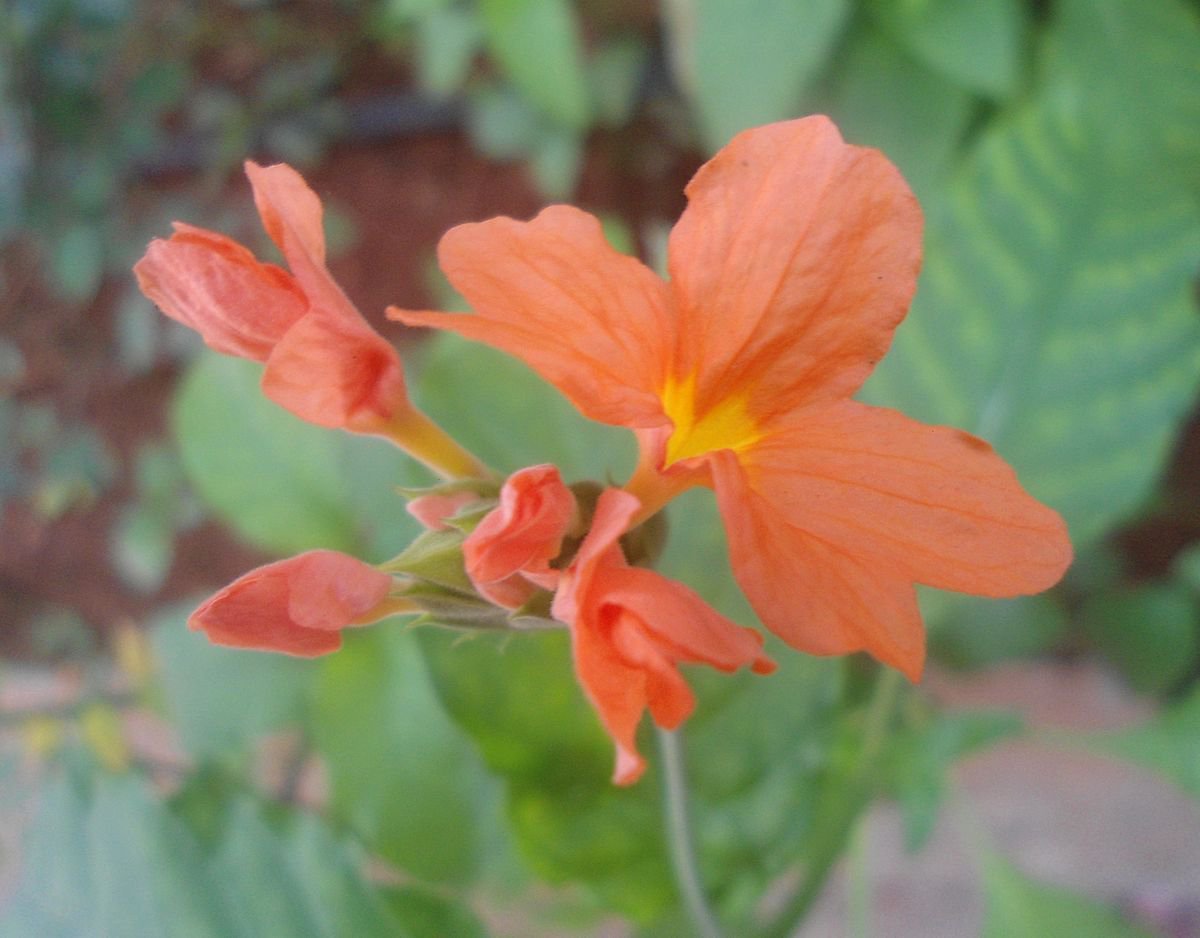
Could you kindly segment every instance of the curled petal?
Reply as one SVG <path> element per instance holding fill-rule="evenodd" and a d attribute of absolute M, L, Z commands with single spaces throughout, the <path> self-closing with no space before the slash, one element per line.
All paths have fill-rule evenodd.
<path fill-rule="evenodd" d="M 499 506 L 484 517 L 463 543 L 463 553 L 467 572 L 479 590 L 501 605 L 513 608 L 522 604 L 534 591 L 527 580 L 552 589 L 559 575 L 549 565 L 561 552 L 563 540 L 576 515 L 575 498 L 563 482 L 556 467 L 548 464 L 521 469 L 506 480 L 501 490 Z"/>
<path fill-rule="evenodd" d="M 204 631 L 213 643 L 229 646 L 281 652 L 308 657 L 334 652 L 341 646 L 340 629 L 373 620 L 373 613 L 386 614 L 392 577 L 346 554 L 325 550 L 315 550 L 252 570 L 204 602 L 189 618 L 189 628 Z"/>
<path fill-rule="evenodd" d="M 698 171 L 687 187 L 688 206 L 669 238 L 669 270 L 679 316 L 675 369 L 677 378 L 695 377 L 698 414 L 740 395 L 747 409 L 761 420 L 810 402 L 847 397 L 857 389 L 889 347 L 893 331 L 906 314 L 920 265 L 922 218 L 918 203 L 895 167 L 878 151 L 847 145 L 828 118 L 815 116 L 751 129 L 738 135 Z"/>
<path fill-rule="evenodd" d="M 412 499 L 406 505 L 406 510 L 428 530 L 448 530 L 446 520 L 452 517 L 465 506 L 479 500 L 479 496 L 476 492 L 467 490 L 444 494 L 425 494 Z"/>
<path fill-rule="evenodd" d="M 569 206 L 551 206 L 527 223 L 504 217 L 455 227 L 442 238 L 438 251 L 441 269 L 476 311 L 471 315 L 389 309 L 388 315 L 409 324 L 449 329 L 517 356 L 567 396 L 586 415 L 598 421 L 628 426 L 659 425 L 665 420 L 656 392 L 664 380 L 671 333 L 666 284 L 639 261 L 616 252 L 608 243 L 596 218 Z"/>
<path fill-rule="evenodd" d="M 307 299 L 289 274 L 274 265 L 259 262 L 247 249 L 223 235 L 177 222 L 171 239 L 154 239 L 134 269 L 141 291 L 167 315 L 200 333 L 207 345 L 220 352 L 265 362 L 276 341 L 308 310 Z"/>
<path fill-rule="evenodd" d="M 615 744 L 618 755 L 614 781 L 620 785 L 635 782 L 645 767 L 636 747 L 636 728 L 647 708 L 658 725 L 674 729 L 693 711 L 694 696 L 677 668 L 682 663 L 704 663 L 728 672 L 746 664 L 759 673 L 769 673 L 775 665 L 762 654 L 762 637 L 722 617 L 691 590 L 652 571 L 628 566 L 617 542 L 641 506 L 637 499 L 625 491 L 607 490 L 599 499 L 592 527 L 563 578 L 553 603 L 553 616 L 571 625 L 575 666 L 579 681 Z"/>

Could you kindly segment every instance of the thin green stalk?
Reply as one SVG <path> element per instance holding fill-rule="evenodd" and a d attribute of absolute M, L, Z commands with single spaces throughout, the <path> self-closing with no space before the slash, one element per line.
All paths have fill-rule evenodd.
<path fill-rule="evenodd" d="M 899 699 L 904 677 L 898 672 L 886 667 L 878 674 L 864 725 L 862 748 L 854 770 L 846 781 L 842 797 L 818 817 L 813 837 L 811 858 L 804 881 L 783 912 L 762 932 L 763 938 L 787 938 L 797 931 L 821 891 L 836 861 L 844 852 L 858 817 L 870 798 L 876 761 L 881 751 Z"/>
<path fill-rule="evenodd" d="M 677 884 L 685 906 L 701 938 L 723 938 L 721 927 L 708 904 L 700 878 L 689 819 L 687 784 L 685 773 L 681 739 L 678 731 L 669 731 L 655 726 L 664 777 L 664 808 L 666 816 L 669 850 Z"/>

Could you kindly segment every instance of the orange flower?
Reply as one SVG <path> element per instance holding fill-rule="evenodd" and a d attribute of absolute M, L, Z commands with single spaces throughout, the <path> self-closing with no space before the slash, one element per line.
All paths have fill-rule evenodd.
<path fill-rule="evenodd" d="M 342 645 L 340 629 L 370 623 L 406 608 L 402 601 L 389 600 L 392 577 L 350 556 L 330 550 L 315 550 L 252 570 L 207 600 L 189 617 L 189 628 L 204 631 L 212 642 L 226 646 L 283 652 L 307 658 L 335 651 Z"/>
<path fill-rule="evenodd" d="M 563 482 L 556 467 L 549 464 L 520 469 L 506 481 L 501 489 L 499 506 L 485 516 L 464 541 L 463 554 L 467 573 L 481 594 L 498 605 L 515 610 L 529 600 L 537 587 L 554 590 L 560 573 L 549 565 L 561 552 L 563 541 L 577 515 L 575 498 Z"/>
<path fill-rule="evenodd" d="M 297 172 L 285 164 L 263 167 L 248 161 L 245 165 L 263 225 L 288 262 L 290 273 L 272 264 L 260 262 L 247 249 L 224 235 L 178 222 L 171 238 L 153 240 L 134 270 L 143 293 L 172 318 L 198 331 L 213 350 L 266 363 L 261 385 L 266 396 L 307 421 L 323 426 L 386 436 L 445 476 L 481 475 L 487 472 L 409 404 L 400 359 L 394 348 L 370 327 L 333 279 L 326 266 L 321 202 Z"/>
<path fill-rule="evenodd" d="M 696 700 L 677 669 L 680 662 L 700 662 L 728 672 L 748 664 L 757 673 L 770 673 L 775 665 L 762 654 L 762 638 L 757 632 L 737 625 L 718 614 L 691 590 L 650 570 L 628 566 L 617 542 L 640 507 L 638 500 L 627 492 L 611 489 L 601 495 L 590 530 L 561 581 L 553 606 L 553 616 L 571 626 L 575 667 L 579 681 L 617 748 L 614 782 L 625 785 L 637 781 L 645 767 L 636 747 L 636 728 L 647 708 L 658 725 L 671 730 L 677 727 L 691 714 Z"/>
<path fill-rule="evenodd" d="M 923 667 L 924 639 L 913 583 L 1000 597 L 1038 592 L 1054 584 L 1072 560 L 1062 518 L 1030 497 L 987 443 L 959 430 L 919 424 L 895 412 L 850 401 L 885 351 L 912 298 L 920 262 L 921 213 L 900 173 L 877 151 L 846 145 L 829 119 L 818 116 L 746 130 L 700 169 L 687 188 L 688 206 L 669 238 L 669 282 L 609 247 L 595 218 L 567 206 L 552 206 L 525 224 L 505 217 L 454 228 L 442 239 L 438 257 L 450 281 L 473 305 L 475 316 L 390 310 L 388 314 L 409 324 L 445 327 L 523 358 L 592 419 L 635 428 L 642 449 L 638 469 L 627 487 L 644 505 L 635 523 L 693 484 L 713 486 L 727 531 L 733 571 L 763 622 L 791 645 L 816 655 L 865 650 L 917 680 Z"/>

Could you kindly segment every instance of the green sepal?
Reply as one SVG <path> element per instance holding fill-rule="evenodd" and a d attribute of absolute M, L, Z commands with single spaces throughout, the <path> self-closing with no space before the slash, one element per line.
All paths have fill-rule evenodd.
<path fill-rule="evenodd" d="M 405 596 L 421 608 L 424 612 L 412 622 L 414 626 L 436 625 L 460 629 L 507 629 L 511 627 L 505 610 L 473 594 L 468 594 L 428 582 L 417 582 L 405 592 Z"/>
<path fill-rule="evenodd" d="M 462 551 L 463 534 L 456 530 L 426 531 L 416 538 L 405 550 L 380 568 L 387 572 L 405 574 L 424 581 L 474 595 L 474 587 L 465 570 Z"/>

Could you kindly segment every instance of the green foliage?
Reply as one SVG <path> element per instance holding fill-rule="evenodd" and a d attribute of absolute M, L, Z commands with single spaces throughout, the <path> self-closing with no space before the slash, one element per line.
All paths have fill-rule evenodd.
<path fill-rule="evenodd" d="M 1016 714 L 1004 712 L 926 713 L 910 723 L 892 744 L 891 763 L 887 773 L 903 811 L 905 846 L 912 853 L 925 844 L 933 829 L 946 794 L 948 769 L 962 756 L 986 747 L 1021 730 L 1021 720 Z"/>
<path fill-rule="evenodd" d="M 967 4 L 958 0 L 875 0 L 870 8 L 883 26 L 916 57 L 964 88 L 995 98 L 1009 98 L 1018 87 L 1030 14 L 1028 4 L 1021 0 L 975 0 Z"/>
<path fill-rule="evenodd" d="M 984 882 L 986 897 L 986 914 L 982 934 L 986 938 L 1042 938 L 1049 935 L 1086 935 L 1090 938 L 1152 938 L 1151 933 L 1128 922 L 1115 908 L 1065 890 L 1033 881 L 1000 857 L 989 854 L 984 864 Z"/>
<path fill-rule="evenodd" d="M 1144 693 L 1160 693 L 1171 689 L 1190 673 L 1200 656 L 1200 605 L 1185 587 L 1172 584 L 1148 584 L 1127 590 L 1113 589 L 1097 592 L 1088 597 L 1082 620 L 1088 636 L 1098 649 L 1114 663 L 1133 688 Z"/>
<path fill-rule="evenodd" d="M 359 832 L 374 851 L 424 880 L 460 882 L 473 874 L 480 846 L 480 821 L 490 806 L 487 782 L 465 741 L 447 719 L 434 693 L 412 636 L 396 628 L 383 626 L 349 639 L 341 652 L 325 661 L 313 692 L 310 724 L 313 746 L 327 760 L 332 787 L 331 805 L 336 814 Z"/>
<path fill-rule="evenodd" d="M 1051 651 L 1068 630 L 1069 620 L 1061 603 L 1053 594 L 984 601 L 958 594 L 937 597 L 939 602 L 922 604 L 932 624 L 929 633 L 930 646 L 940 661 L 964 669 L 988 667 L 1013 658 L 1029 658 Z"/>
<path fill-rule="evenodd" d="M 551 462 L 559 467 L 568 483 L 583 478 L 625 478 L 632 465 L 633 444 L 629 431 L 585 421 L 571 405 L 521 363 L 493 349 L 446 333 L 432 338 L 422 359 L 410 369 L 412 392 L 419 405 L 466 446 L 498 470 L 509 472 L 530 465 Z"/>
<path fill-rule="evenodd" d="M 163 693 L 168 714 L 179 733 L 182 744 L 193 757 L 200 761 L 246 752 L 252 742 L 266 732 L 297 723 L 304 711 L 304 696 L 316 673 L 316 665 L 311 661 L 272 654 L 248 652 L 215 646 L 202 634 L 188 630 L 185 620 L 195 604 L 190 603 L 162 611 L 150 621 L 152 650 L 161 670 Z"/>
<path fill-rule="evenodd" d="M 355 553 L 397 547 L 417 529 L 391 487 L 418 484 L 428 476 L 421 469 L 381 441 L 343 434 L 306 424 L 265 398 L 258 387 L 259 365 L 209 353 L 198 359 L 184 380 L 174 402 L 174 424 L 184 466 L 199 494 L 241 537 L 264 550 L 285 554 L 321 547 Z"/>
<path fill-rule="evenodd" d="M 829 58 L 850 10 L 849 0 L 817 0 L 800 4 L 789 0 L 755 0 L 734 3 L 727 0 L 669 0 L 662 5 L 668 20 L 672 63 L 677 79 L 693 103 L 696 125 L 705 149 L 713 153 L 741 129 L 799 115 L 801 94 Z"/>
<path fill-rule="evenodd" d="M 415 928 L 410 933 L 404 920 L 392 911 L 385 896 L 362 877 L 363 854 L 311 815 L 294 815 L 278 827 L 267 824 L 261 807 L 244 796 L 230 804 L 215 846 L 204 845 L 136 776 L 98 773 L 81 778 L 60 774 L 47 785 L 28 841 L 24 882 L 0 919 L 0 935 L 15 938 L 34 935 L 56 938 L 88 934 L 162 938 L 334 938 L 346 935 L 395 938 L 429 933 Z"/>
<path fill-rule="evenodd" d="M 1088 747 L 1132 761 L 1160 773 L 1174 781 L 1183 791 L 1196 798 L 1200 798 L 1200 748 L 1195 744 L 1200 735 L 1200 685 L 1194 685 L 1187 696 L 1144 724 L 1124 731 L 1093 736 L 1085 740 Z"/>
<path fill-rule="evenodd" d="M 554 121 L 570 128 L 583 129 L 589 120 L 588 99 L 579 29 L 572 7 L 566 0 L 478 0 L 486 42 L 497 63 L 512 83 L 538 108 Z"/>

